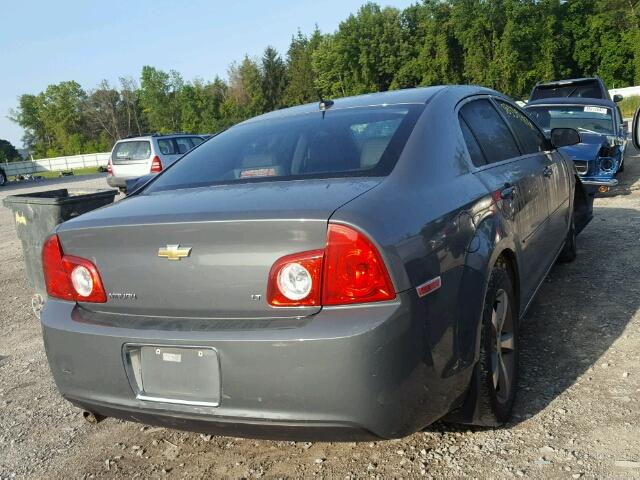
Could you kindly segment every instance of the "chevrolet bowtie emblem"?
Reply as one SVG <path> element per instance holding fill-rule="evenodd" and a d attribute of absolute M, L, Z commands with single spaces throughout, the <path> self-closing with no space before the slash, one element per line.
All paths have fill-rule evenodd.
<path fill-rule="evenodd" d="M 189 256 L 192 248 L 190 247 L 183 247 L 181 248 L 179 244 L 175 245 L 168 245 L 164 247 L 159 248 L 158 253 L 158 257 L 166 258 L 170 260 L 179 260 Z"/>

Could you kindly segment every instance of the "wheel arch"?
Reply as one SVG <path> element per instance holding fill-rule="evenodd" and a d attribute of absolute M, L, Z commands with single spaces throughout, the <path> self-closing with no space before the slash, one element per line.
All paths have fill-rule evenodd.
<path fill-rule="evenodd" d="M 459 348 L 458 355 L 463 366 L 473 366 L 479 358 L 480 332 L 487 289 L 491 272 L 498 261 L 503 260 L 507 266 L 512 282 L 517 304 L 517 312 L 520 312 L 521 298 L 521 283 L 517 244 L 517 240 L 503 218 L 497 215 L 488 215 L 477 225 L 474 237 L 470 243 L 465 258 L 465 268 L 459 292 L 461 296 L 466 299 L 460 313 L 458 328 L 458 342 Z"/>
<path fill-rule="evenodd" d="M 512 281 L 515 299 L 517 303 L 515 311 L 520 313 L 520 272 L 515 240 L 508 238 L 504 238 L 499 241 L 490 244 L 491 248 L 485 251 L 486 255 L 481 273 L 484 280 L 481 290 L 481 299 L 478 306 L 474 307 L 475 313 L 473 327 L 464 330 L 467 335 L 471 334 L 473 338 L 460 339 L 462 346 L 466 345 L 472 349 L 471 354 L 465 358 L 472 363 L 472 367 L 469 371 L 469 384 L 467 389 L 460 399 L 460 406 L 445 416 L 445 420 L 458 423 L 477 424 L 481 416 L 478 407 L 479 380 L 477 370 L 480 357 L 480 348 L 482 321 L 490 275 L 496 264 L 503 262 Z"/>

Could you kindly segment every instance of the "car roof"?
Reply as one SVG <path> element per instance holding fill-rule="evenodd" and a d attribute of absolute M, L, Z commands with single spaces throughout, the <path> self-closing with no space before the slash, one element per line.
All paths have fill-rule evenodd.
<path fill-rule="evenodd" d="M 151 134 L 136 136 L 131 136 L 120 139 L 116 143 L 125 141 L 148 140 L 155 138 L 168 138 L 191 137 L 195 136 L 200 137 L 206 136 L 202 134 L 178 133 L 171 133 L 169 134 Z"/>
<path fill-rule="evenodd" d="M 331 99 L 333 103 L 328 110 L 332 110 L 372 106 L 411 104 L 424 104 L 441 92 L 450 92 L 461 99 L 468 96 L 480 94 L 488 94 L 508 98 L 496 91 L 483 87 L 472 85 L 447 85 L 445 86 L 438 86 L 422 87 L 381 92 Z M 263 120 L 292 116 L 320 111 L 320 101 L 282 109 L 260 115 L 241 122 L 243 124 Z"/>
<path fill-rule="evenodd" d="M 525 106 L 525 108 L 529 106 L 544 105 L 595 105 L 604 106 L 612 108 L 616 108 L 616 103 L 607 99 L 602 99 L 582 97 L 551 97 L 549 98 L 541 99 L 528 102 Z"/>

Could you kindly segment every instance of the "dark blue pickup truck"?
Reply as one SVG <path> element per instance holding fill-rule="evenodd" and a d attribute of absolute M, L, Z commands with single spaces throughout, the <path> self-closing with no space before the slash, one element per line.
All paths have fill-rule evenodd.
<path fill-rule="evenodd" d="M 530 97 L 529 102 L 545 99 L 554 98 L 565 98 L 569 97 L 574 98 L 591 98 L 607 100 L 615 102 L 619 102 L 623 99 L 622 95 L 617 94 L 611 97 L 607 88 L 602 79 L 597 76 L 586 78 L 558 80 L 547 82 L 538 82 L 534 87 Z"/>

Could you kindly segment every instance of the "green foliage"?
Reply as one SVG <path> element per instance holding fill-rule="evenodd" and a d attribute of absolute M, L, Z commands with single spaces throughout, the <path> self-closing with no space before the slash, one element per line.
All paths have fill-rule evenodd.
<path fill-rule="evenodd" d="M 149 126 L 152 131 L 164 133 L 174 131 L 178 131 L 181 125 L 181 110 L 179 101 L 180 93 L 184 86 L 184 82 L 179 73 L 173 70 L 167 73 L 150 66 L 144 66 L 141 75 L 140 98 L 141 104 Z"/>
<path fill-rule="evenodd" d="M 275 49 L 269 46 L 265 50 L 262 60 L 262 91 L 264 98 L 264 110 L 271 111 L 280 108 L 283 104 L 283 96 L 286 85 L 286 65 Z"/>
<path fill-rule="evenodd" d="M 0 163 L 19 161 L 23 160 L 22 159 L 19 153 L 15 147 L 8 141 L 0 138 Z"/>
<path fill-rule="evenodd" d="M 439 84 L 470 83 L 492 87 L 516 98 L 526 98 L 536 81 L 596 75 L 600 75 L 610 88 L 640 84 L 640 0 L 421 0 L 403 10 L 367 3 L 343 21 L 334 33 L 322 34 L 317 28 L 308 36 L 299 31 L 294 35 L 284 58 L 272 47 L 267 47 L 259 59 L 247 57 L 229 67 L 227 79 L 185 81 L 177 71 L 166 72 L 150 66 L 143 66 L 139 87 L 133 79 L 121 78 L 118 87 L 104 81 L 93 91 L 85 91 L 74 81 L 50 85 L 43 93 L 22 95 L 10 117 L 25 129 L 24 144 L 38 157 L 108 150 L 117 139 L 139 133 L 182 131 L 197 133 L 216 132 L 252 116 L 283 107 L 319 100 L 319 95 L 328 98 L 401 88 Z M 638 102 L 628 98 L 622 106 L 631 110 Z"/>
<path fill-rule="evenodd" d="M 286 84 L 283 99 L 283 104 L 288 106 L 306 103 L 318 100 L 315 81 L 316 77 L 313 67 L 312 58 L 315 51 L 323 38 L 317 27 L 309 39 L 298 30 L 297 36 L 293 37 L 287 54 L 287 61 L 286 65 L 287 73 Z"/>
<path fill-rule="evenodd" d="M 640 107 L 640 96 L 630 96 L 626 97 L 618 104 L 622 112 L 624 118 L 629 118 L 633 116 L 635 111 Z"/>
<path fill-rule="evenodd" d="M 406 40 L 402 27 L 400 12 L 394 8 L 381 9 L 378 5 L 367 2 L 356 15 L 350 15 L 340 26 L 336 34 L 324 36 L 313 54 L 313 66 L 317 74 L 317 85 L 322 94 L 328 96 L 354 95 L 368 92 L 389 90 L 395 75 L 406 60 L 403 54 L 407 50 L 404 45 Z"/>

